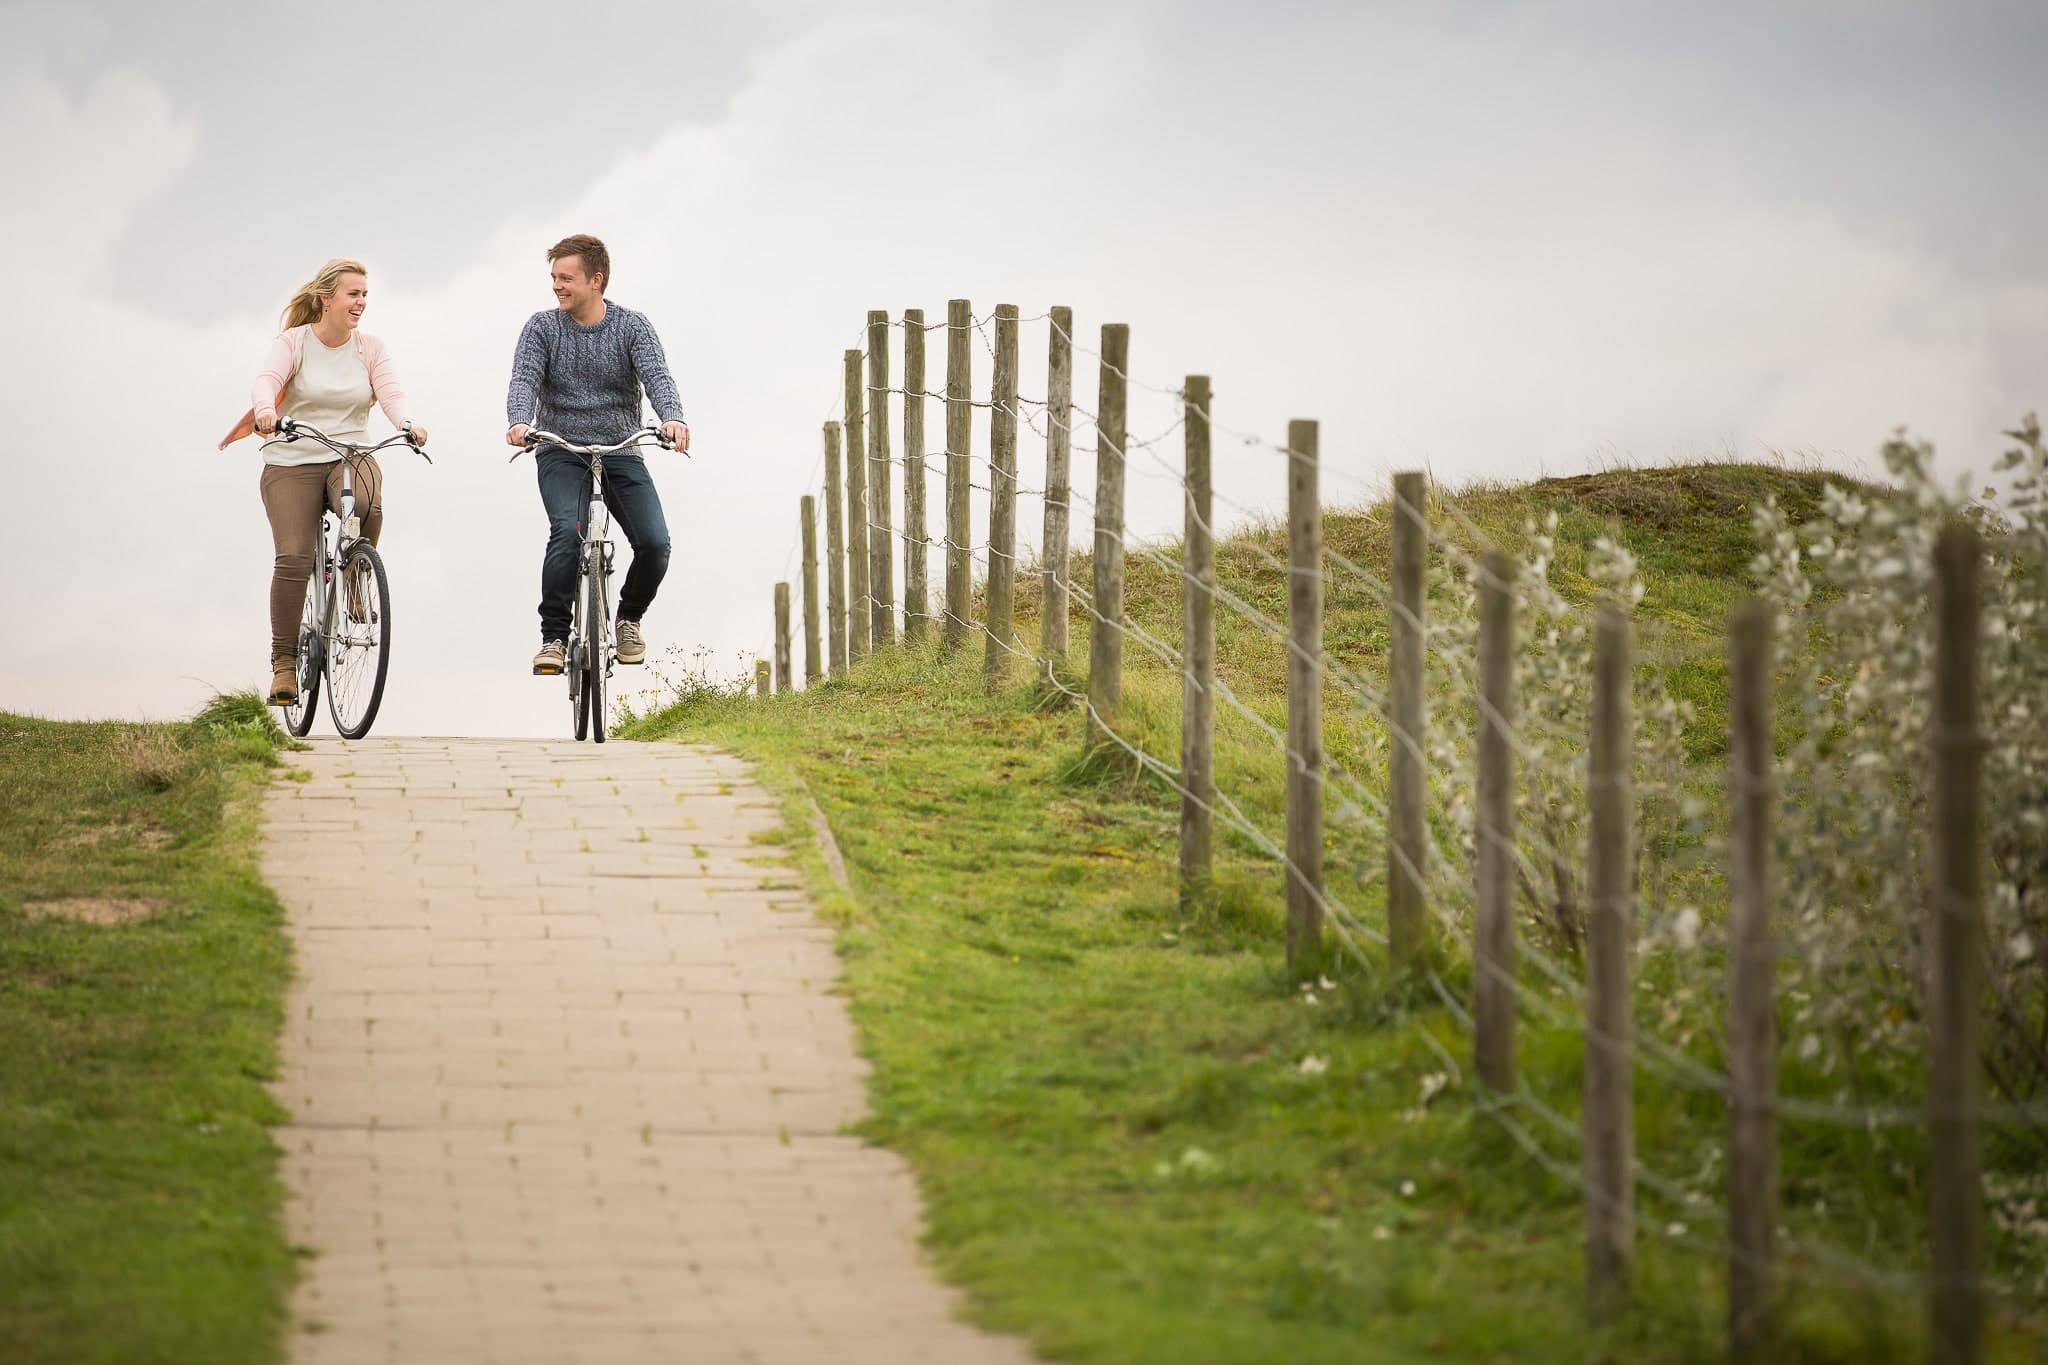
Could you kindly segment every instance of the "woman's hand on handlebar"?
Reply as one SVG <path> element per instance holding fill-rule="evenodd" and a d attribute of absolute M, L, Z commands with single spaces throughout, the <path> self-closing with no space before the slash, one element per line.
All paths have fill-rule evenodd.
<path fill-rule="evenodd" d="M 408 422 L 404 430 L 405 434 L 412 445 L 416 448 L 424 448 L 428 442 L 428 432 L 424 426 L 415 422 Z"/>
<path fill-rule="evenodd" d="M 266 436 L 273 434 L 277 428 L 278 422 L 276 412 L 257 413 L 254 418 L 254 428 L 257 433 Z"/>

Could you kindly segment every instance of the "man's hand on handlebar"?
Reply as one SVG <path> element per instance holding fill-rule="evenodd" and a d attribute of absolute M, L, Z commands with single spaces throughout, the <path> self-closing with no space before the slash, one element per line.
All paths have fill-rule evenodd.
<path fill-rule="evenodd" d="M 538 429 L 526 423 L 515 424 L 506 433 L 507 443 L 517 448 L 515 455 L 544 446 L 580 455 L 603 455 L 652 443 L 687 453 L 690 439 L 689 427 L 683 422 L 668 422 L 659 427 L 645 426 L 619 441 L 600 444 L 582 444 L 568 441 L 558 434 Z"/>

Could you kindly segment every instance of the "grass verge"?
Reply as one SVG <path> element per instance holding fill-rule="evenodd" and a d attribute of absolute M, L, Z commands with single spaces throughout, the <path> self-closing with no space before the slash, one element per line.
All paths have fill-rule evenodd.
<path fill-rule="evenodd" d="M 282 737 L 251 693 L 221 698 L 187 724 L 59 723 L 0 713 L 0 982 L 0 1357 L 19 1362 L 266 1362 L 278 1357 L 293 1263 L 279 1221 L 281 1190 L 269 1127 L 283 1117 L 261 1084 L 273 1075 L 290 957 L 278 904 L 258 873 L 259 800 Z"/>

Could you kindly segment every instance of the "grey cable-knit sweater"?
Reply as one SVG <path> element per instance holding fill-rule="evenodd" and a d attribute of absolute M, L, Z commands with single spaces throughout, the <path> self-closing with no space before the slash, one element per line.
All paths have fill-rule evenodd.
<path fill-rule="evenodd" d="M 643 314 L 608 300 L 604 318 L 593 327 L 578 325 L 564 310 L 552 309 L 535 313 L 523 327 L 514 354 L 506 404 L 507 428 L 525 423 L 579 444 L 605 444 L 623 439 L 641 424 L 641 389 L 663 422 L 686 420 L 655 329 Z"/>

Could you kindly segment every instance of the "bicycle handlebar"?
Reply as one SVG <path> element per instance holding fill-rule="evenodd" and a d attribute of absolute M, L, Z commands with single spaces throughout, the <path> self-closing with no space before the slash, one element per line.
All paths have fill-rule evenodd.
<path fill-rule="evenodd" d="M 641 428 L 622 440 L 608 445 L 572 443 L 555 434 L 529 427 L 521 448 L 510 457 L 508 462 L 517 460 L 519 456 L 533 451 L 540 446 L 549 446 L 570 453 L 597 457 L 646 444 L 650 441 L 663 449 L 672 450 L 676 447 L 662 432 L 661 427 L 650 425 Z"/>
<path fill-rule="evenodd" d="M 370 454 L 404 442 L 431 465 L 432 461 L 423 444 L 413 439 L 411 422 L 407 422 L 399 432 L 374 445 L 364 445 L 336 440 L 312 425 L 294 418 L 279 416 L 274 435 L 287 442 L 295 441 L 302 437 L 310 437 L 343 456 Z"/>

